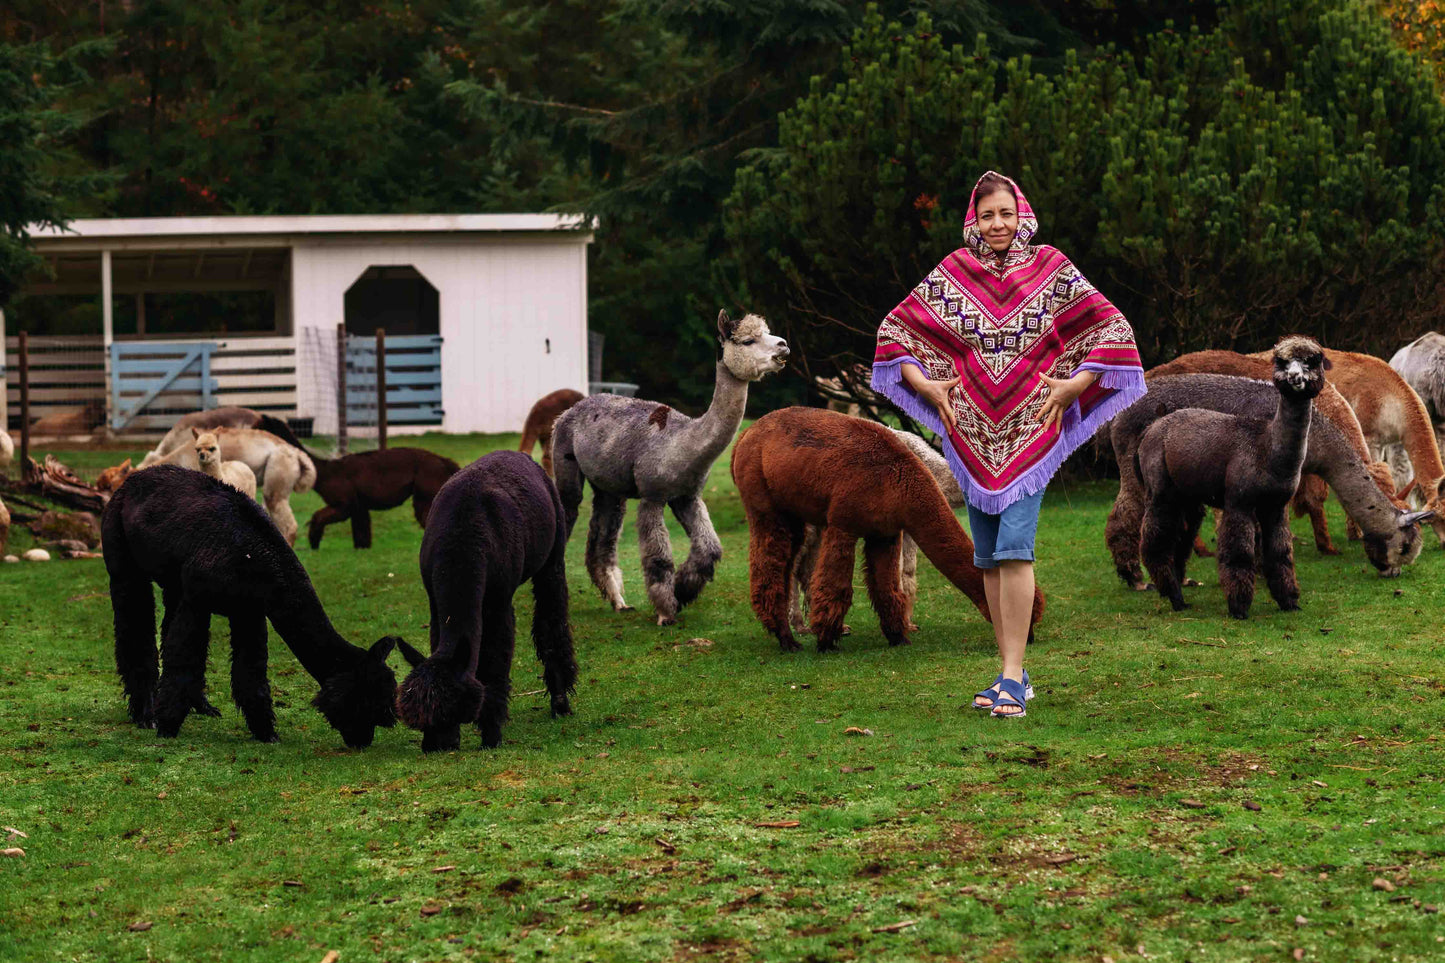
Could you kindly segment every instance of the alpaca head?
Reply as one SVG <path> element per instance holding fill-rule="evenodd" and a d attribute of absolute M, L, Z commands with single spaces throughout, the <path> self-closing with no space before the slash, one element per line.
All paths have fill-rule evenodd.
<path fill-rule="evenodd" d="M 789 356 L 789 349 L 785 340 L 771 334 L 765 320 L 759 316 L 750 313 L 737 321 L 732 321 L 723 309 L 718 315 L 718 330 L 723 352 L 723 363 L 735 377 L 745 381 L 756 381 L 771 373 L 782 370 Z"/>
<path fill-rule="evenodd" d="M 127 458 L 119 465 L 103 469 L 99 474 L 94 484 L 95 489 L 104 492 L 113 492 L 117 490 L 132 471 L 131 459 Z"/>
<path fill-rule="evenodd" d="M 396 690 L 396 713 L 405 725 L 417 729 L 441 728 L 469 724 L 475 721 L 481 708 L 485 692 L 483 685 L 465 667 L 448 660 L 427 659 L 411 646 L 402 643 L 401 649 L 403 656 L 412 667 L 412 671 Z"/>
<path fill-rule="evenodd" d="M 1422 549 L 1423 543 L 1418 527 L 1421 522 L 1428 522 L 1436 516 L 1433 510 L 1428 509 L 1421 511 L 1397 511 L 1395 520 L 1396 530 L 1388 536 L 1365 534 L 1363 540 L 1366 557 L 1383 578 L 1392 578 L 1400 575 L 1402 567 L 1415 561 Z"/>
<path fill-rule="evenodd" d="M 1299 397 L 1312 398 L 1318 395 L 1326 383 L 1324 372 L 1330 369 L 1331 364 L 1324 354 L 1324 349 L 1313 339 L 1299 335 L 1290 335 L 1281 340 L 1273 350 L 1274 371 L 1272 378 L 1275 385 L 1282 393 Z"/>
<path fill-rule="evenodd" d="M 215 474 L 219 469 L 221 462 L 221 457 L 218 440 L 215 434 L 210 431 L 202 432 L 192 427 L 195 451 L 202 470 L 209 474 Z"/>
<path fill-rule="evenodd" d="M 393 635 L 379 640 L 350 667 L 327 678 L 312 703 L 338 732 L 348 747 L 365 748 L 372 743 L 376 726 L 391 728 L 395 723 L 394 704 L 396 683 L 393 671 L 386 663 L 387 657 L 400 639 Z"/>

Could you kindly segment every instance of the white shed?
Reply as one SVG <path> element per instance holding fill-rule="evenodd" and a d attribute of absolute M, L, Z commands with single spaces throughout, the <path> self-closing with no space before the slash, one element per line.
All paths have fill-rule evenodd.
<path fill-rule="evenodd" d="M 118 434 L 152 431 L 197 405 L 239 404 L 312 421 L 316 432 L 330 434 L 337 428 L 337 325 L 365 347 L 384 329 L 389 360 L 414 362 L 387 378 L 391 430 L 519 431 L 531 404 L 543 394 L 564 387 L 588 391 L 586 258 L 594 224 L 577 215 L 505 214 L 499 215 L 243 216 L 76 220 L 65 231 L 36 230 L 31 246 L 49 261 L 52 278 L 30 285 L 12 307 L 7 388 L 12 416 L 17 402 L 14 354 L 18 321 L 31 331 L 33 414 L 85 403 L 74 390 L 85 389 Z M 61 363 L 35 365 L 47 352 Z M 76 370 L 62 374 L 67 358 Z"/>

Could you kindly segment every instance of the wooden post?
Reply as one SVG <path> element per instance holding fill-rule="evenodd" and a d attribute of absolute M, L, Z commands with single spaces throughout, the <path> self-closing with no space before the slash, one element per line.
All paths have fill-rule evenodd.
<path fill-rule="evenodd" d="M 30 429 L 30 415 L 28 369 L 28 333 L 23 330 L 19 332 L 18 349 L 18 360 L 20 383 L 21 422 L 20 427 L 21 441 L 19 465 L 23 473 L 28 465 Z"/>
<path fill-rule="evenodd" d="M 337 324 L 337 405 L 338 409 L 337 450 L 338 458 L 347 454 L 347 418 L 348 412 L 347 399 L 347 335 L 344 322 Z"/>
<path fill-rule="evenodd" d="M 8 430 L 8 396 L 9 382 L 12 376 L 7 367 L 7 355 L 6 320 L 4 310 L 0 308 L 0 431 Z"/>
<path fill-rule="evenodd" d="M 105 376 L 105 425 L 101 432 L 108 433 L 114 429 L 117 412 L 115 384 L 114 380 L 117 376 L 111 359 L 111 348 L 113 341 L 113 288 L 111 251 L 103 248 L 101 255 L 102 315 L 103 329 L 103 352 Z"/>
<path fill-rule="evenodd" d="M 385 332 L 383 328 L 378 328 L 376 332 L 377 405 L 378 409 L 378 450 L 385 450 L 387 446 L 387 391 L 385 365 Z"/>

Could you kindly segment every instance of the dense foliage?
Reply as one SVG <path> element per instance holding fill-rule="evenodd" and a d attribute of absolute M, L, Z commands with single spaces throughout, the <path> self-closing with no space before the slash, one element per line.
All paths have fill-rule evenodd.
<path fill-rule="evenodd" d="M 875 15 L 845 53 L 843 81 L 821 82 L 781 120 L 779 147 L 756 154 L 739 174 L 729 205 L 729 228 L 756 298 L 789 323 L 816 368 L 870 356 L 875 324 L 943 254 L 955 247 L 971 187 L 981 170 L 995 168 L 1017 176 L 1041 217 L 1041 240 L 1063 249 L 1132 318 L 1148 361 L 1203 347 L 1261 347 L 1287 330 L 1310 331 L 1335 346 L 1391 350 L 1429 326 L 1438 312 L 1445 205 L 1445 107 L 1427 69 L 1393 43 L 1387 24 L 1358 5 L 1332 0 L 1257 0 L 1225 10 L 1214 29 L 1168 29 L 1149 35 L 1136 52 L 1105 48 L 1090 58 L 1070 56 L 1057 74 L 1041 74 L 1025 56 L 1000 63 L 984 40 L 970 47 L 944 44 L 924 23 L 908 31 Z"/>
<path fill-rule="evenodd" d="M 873 324 L 955 240 L 968 187 L 984 165 L 1017 173 L 1036 200 L 1046 233 L 1131 314 L 1152 357 L 1202 343 L 1254 343 L 1265 328 L 1300 327 L 1342 344 L 1386 343 L 1417 326 L 1438 274 L 1442 123 L 1439 91 L 1376 6 L 1348 0 L 1150 0 L 886 0 L 874 9 L 860 0 L 554 0 L 540 5 L 507 0 L 221 0 L 203 5 L 176 0 L 12 0 L 0 13 L 0 304 L 30 264 L 18 242 L 24 225 L 86 215 L 586 210 L 601 219 L 590 268 L 592 326 L 607 335 L 604 376 L 641 382 L 645 394 L 696 407 L 711 392 L 711 321 L 719 306 L 764 312 L 800 344 L 804 365 L 828 374 L 833 360 L 864 354 Z M 764 387 L 771 400 L 806 397 L 807 381 L 791 376 Z M 1424 16 L 1429 5 L 1382 0 L 1391 17 Z"/>

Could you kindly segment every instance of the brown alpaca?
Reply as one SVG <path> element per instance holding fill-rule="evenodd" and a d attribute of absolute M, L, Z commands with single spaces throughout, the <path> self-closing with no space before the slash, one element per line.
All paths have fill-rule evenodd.
<path fill-rule="evenodd" d="M 1248 355 L 1222 350 L 1208 350 L 1183 355 L 1148 372 L 1146 378 L 1198 373 L 1217 374 L 1267 381 L 1271 379 L 1274 368 L 1272 354 Z M 1382 462 L 1373 464 L 1364 432 L 1347 398 L 1331 383 L 1314 400 L 1315 409 L 1341 431 L 1369 470 L 1382 492 L 1401 508 L 1407 507 L 1396 498 L 1395 486 L 1387 465 Z M 1296 518 L 1309 515 L 1317 550 L 1326 555 L 1340 554 L 1331 541 L 1324 509 L 1327 487 L 1323 479 L 1314 474 L 1305 474 L 1291 503 Z M 1325 378 L 1332 383 L 1338 370 L 1331 370 Z M 1195 545 L 1196 551 L 1206 555 L 1201 541 Z"/>
<path fill-rule="evenodd" d="M 312 550 L 319 549 L 327 525 L 350 519 L 354 549 L 370 549 L 372 541 L 371 511 L 395 508 L 408 498 L 412 499 L 414 516 L 419 526 L 425 530 L 432 502 L 441 488 L 459 469 L 456 462 L 423 449 L 408 447 L 395 447 L 326 459 L 308 451 L 317 471 L 314 488 L 327 504 L 311 516 L 308 528 L 308 539 Z"/>
<path fill-rule="evenodd" d="M 1333 365 L 1328 380 L 1344 397 L 1354 410 L 1374 460 L 1383 459 L 1383 448 L 1394 443 L 1402 444 L 1413 468 L 1417 487 L 1425 508 L 1436 512 L 1430 523 L 1445 548 L 1445 469 L 1429 414 L 1424 403 L 1399 373 L 1382 359 L 1362 353 L 1327 350 L 1325 354 Z"/>
<path fill-rule="evenodd" d="M 559 389 L 544 396 L 533 405 L 525 421 L 521 441 L 518 450 L 530 456 L 536 443 L 540 441 L 542 448 L 542 466 L 548 476 L 553 477 L 551 442 L 554 423 L 561 414 L 583 399 L 582 393 L 570 389 Z"/>
<path fill-rule="evenodd" d="M 907 533 L 927 558 L 990 619 L 981 571 L 973 565 L 973 544 L 958 522 L 933 476 L 893 433 L 879 424 L 820 409 L 793 407 L 768 413 L 740 437 L 732 455 L 732 474 L 745 508 L 750 532 L 751 601 L 758 618 L 786 652 L 800 649 L 789 626 L 790 576 L 807 524 L 823 528 L 809 593 L 811 625 L 820 651 L 835 650 L 851 600 L 856 541 L 864 539 L 865 582 L 884 635 L 892 645 L 906 644 L 906 600 L 899 583 L 900 535 Z M 1032 622 L 1036 625 L 1044 609 L 1043 595 L 1036 588 Z"/>

